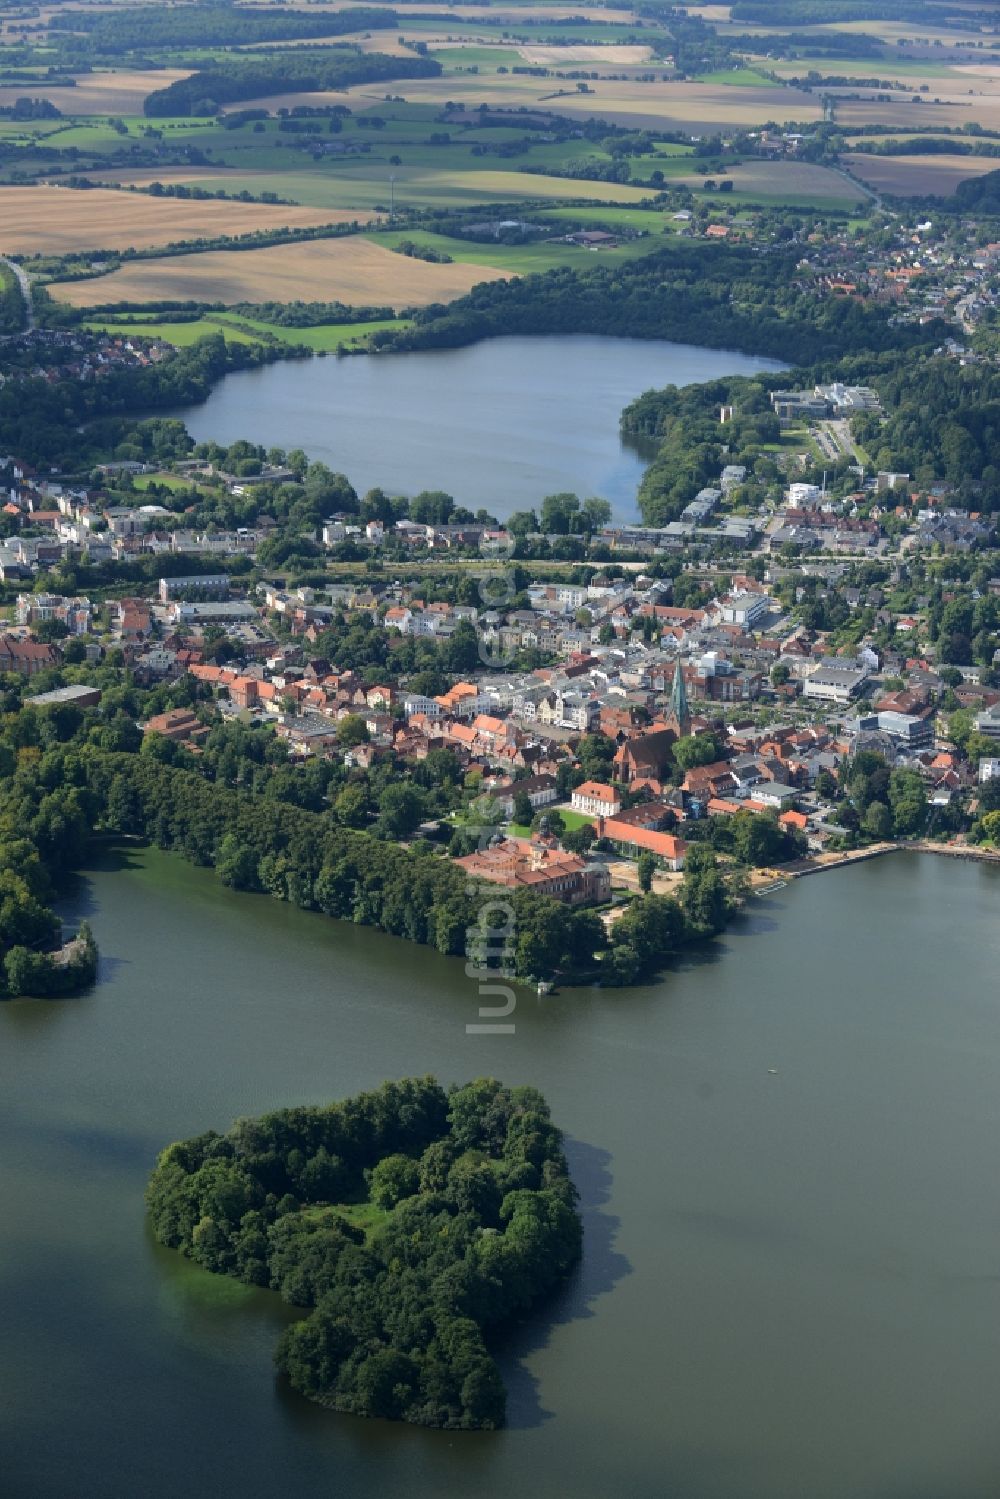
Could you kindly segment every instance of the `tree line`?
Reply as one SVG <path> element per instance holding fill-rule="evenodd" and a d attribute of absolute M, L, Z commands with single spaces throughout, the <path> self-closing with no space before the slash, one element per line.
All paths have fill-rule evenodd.
<path fill-rule="evenodd" d="M 88 926 L 82 925 L 76 941 L 62 951 L 62 925 L 51 904 L 83 857 L 96 806 L 86 787 L 79 758 L 64 750 L 60 736 L 66 726 L 58 716 L 30 708 L 4 718 L 0 751 L 0 998 L 24 995 L 43 997 L 72 993 L 94 981 L 98 953 Z"/>
<path fill-rule="evenodd" d="M 745 245 L 681 245 L 666 247 L 634 262 L 583 270 L 563 268 L 505 282 L 482 283 L 453 303 L 414 310 L 410 327 L 376 332 L 370 340 L 374 348 L 392 350 L 456 347 L 499 335 L 583 332 L 642 338 L 666 338 L 705 346 L 731 348 L 800 363 L 831 363 L 851 351 L 905 348 L 942 341 L 943 325 L 925 328 L 893 325 L 883 309 L 848 298 L 817 294 L 798 280 L 798 250 L 777 248 L 765 256 Z"/>
<path fill-rule="evenodd" d="M 16 334 L 24 328 L 26 311 L 22 291 L 16 275 L 9 265 L 0 259 L 0 336 Z"/>
<path fill-rule="evenodd" d="M 341 90 L 357 84 L 381 82 L 401 78 L 438 76 L 442 66 L 432 58 L 413 55 L 399 56 L 364 52 L 343 43 L 328 48 L 305 51 L 294 49 L 259 60 L 244 56 L 227 57 L 225 66 L 209 66 L 148 95 L 143 106 L 146 117 L 212 116 L 227 104 L 279 94 Z"/>
<path fill-rule="evenodd" d="M 396 12 L 380 7 L 360 7 L 317 14 L 283 8 L 257 9 L 229 4 L 210 3 L 180 7 L 116 7 L 113 13 L 64 8 L 49 16 L 48 25 L 57 45 L 61 44 L 74 63 L 80 57 L 111 57 L 129 53 L 147 54 L 164 49 L 248 46 L 266 42 L 304 40 L 363 31 L 398 28 L 399 22 Z"/>

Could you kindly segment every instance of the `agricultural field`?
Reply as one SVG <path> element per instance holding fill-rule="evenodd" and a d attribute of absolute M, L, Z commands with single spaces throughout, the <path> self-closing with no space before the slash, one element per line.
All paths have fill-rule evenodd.
<path fill-rule="evenodd" d="M 214 251 L 130 263 L 107 275 L 77 282 L 52 283 L 48 289 L 54 298 L 85 309 L 123 302 L 138 304 L 163 301 L 240 302 L 338 300 L 349 305 L 390 305 L 397 309 L 453 300 L 481 281 L 502 279 L 505 273 L 496 267 L 430 263 L 400 255 L 363 237 L 353 237 L 334 240 L 317 240 L 245 251 Z"/>
<path fill-rule="evenodd" d="M 876 192 L 951 192 L 957 180 L 994 168 L 992 158 L 941 156 L 869 157 L 862 146 L 844 161 L 858 177 L 807 161 L 739 156 L 704 138 L 763 127 L 805 129 L 825 118 L 825 91 L 790 87 L 774 76 L 819 71 L 869 78 L 898 77 L 913 91 L 884 98 L 836 98 L 834 121 L 844 131 L 883 117 L 892 127 L 1000 123 L 1000 70 L 960 32 L 961 46 L 897 48 L 893 28 L 872 22 L 852 29 L 886 41 L 886 58 L 765 57 L 770 27 L 733 22 L 726 4 L 693 5 L 689 12 L 724 33 L 761 38 L 730 53 L 713 45 L 682 58 L 687 39 L 675 50 L 691 77 L 674 77 L 668 10 L 513 1 L 403 7 L 393 28 L 345 37 L 332 20 L 351 0 L 292 0 L 327 36 L 233 43 L 167 22 L 146 68 L 100 64 L 119 54 L 111 42 L 73 88 L 50 82 L 34 53 L 35 76 L 0 88 L 0 99 L 52 97 L 66 118 L 0 121 L 0 206 L 0 252 L 27 256 L 136 250 L 155 253 L 95 279 L 54 282 L 52 295 L 79 308 L 183 300 L 225 303 L 331 299 L 403 309 L 454 299 L 480 281 L 646 256 L 669 234 L 700 232 L 707 216 L 734 218 L 733 233 L 760 235 L 759 207 L 863 215 Z M 387 77 L 335 91 L 280 93 L 218 105 L 232 114 L 269 110 L 268 119 L 143 116 L 146 95 L 209 65 L 224 69 L 231 58 L 243 90 L 342 76 L 289 58 L 289 48 L 327 49 L 333 42 L 414 59 L 414 48 L 441 62 L 439 76 Z M 181 344 L 221 328 L 233 339 L 262 337 L 331 351 L 363 335 L 357 328 L 273 329 L 214 313 L 189 324 L 164 316 L 155 325 L 164 337 Z M 158 253 L 168 244 L 285 227 L 306 228 L 354 222 L 357 235 L 238 251 L 215 249 L 178 256 Z M 552 237 L 518 246 L 445 237 L 420 226 L 455 228 L 445 219 L 467 211 L 478 220 L 518 216 L 551 226 Z M 567 243 L 563 234 L 582 225 L 624 231 L 620 243 L 599 251 Z M 393 252 L 403 238 L 451 257 L 443 264 Z M 677 134 L 675 141 L 624 143 L 615 128 Z M 207 195 L 177 198 L 142 191 L 157 182 Z M 198 94 L 180 89 L 173 108 L 200 109 Z M 43 4 L 30 24 L 66 15 L 58 6 Z M 270 52 L 282 62 L 242 76 L 248 57 L 266 64 Z M 698 208 L 691 230 L 674 217 L 681 205 Z M 278 118 L 315 105 L 327 118 Z M 96 184 L 87 192 L 50 185 L 68 179 Z M 58 31 L 46 51 L 66 66 Z M 803 25 L 794 29 L 811 37 L 839 28 Z M 733 183 L 723 196 L 706 186 L 706 179 Z M 115 317 L 107 326 L 136 328 L 135 319 Z"/>
<path fill-rule="evenodd" d="M 518 44 L 516 49 L 524 60 L 532 65 L 555 67 L 580 64 L 604 65 L 618 70 L 648 64 L 653 56 L 651 46 L 622 43 L 617 45 L 596 43 L 568 44 L 562 46 L 546 45 Z"/>
<path fill-rule="evenodd" d="M 843 157 L 844 164 L 874 191 L 902 197 L 950 196 L 959 183 L 969 178 L 1000 170 L 1000 158 L 955 154 L 932 154 L 905 156 L 885 156 L 851 153 Z"/>
<path fill-rule="evenodd" d="M 722 132 L 741 126 L 816 121 L 822 119 L 822 104 L 818 96 L 799 89 L 752 86 L 725 86 L 678 80 L 654 81 L 603 79 L 588 84 L 589 93 L 583 94 L 571 82 L 523 75 L 483 78 L 472 75 L 450 75 L 440 78 L 406 79 L 401 86 L 408 101 L 443 105 L 450 100 L 474 110 L 484 103 L 492 107 L 537 109 L 546 106 L 574 119 L 597 117 L 633 128 L 685 129 L 696 133 Z M 346 91 L 351 106 L 372 92 L 368 84 Z"/>
<path fill-rule="evenodd" d="M 144 100 L 148 94 L 190 74 L 190 69 L 155 71 L 110 71 L 79 75 L 75 87 L 60 86 L 44 79 L 32 84 L 29 92 L 32 97 L 51 100 L 63 113 L 82 116 L 131 115 L 141 113 Z M 26 94 L 26 87 L 0 87 L 0 106 L 10 106 Z"/>
<path fill-rule="evenodd" d="M 699 75 L 696 81 L 703 84 L 711 84 L 726 87 L 749 87 L 769 89 L 781 88 L 781 85 L 763 73 L 753 68 L 736 68 Z"/>
<path fill-rule="evenodd" d="M 835 116 L 837 124 L 847 133 L 869 125 L 885 126 L 894 133 L 910 130 L 961 129 L 970 124 L 977 124 L 989 132 L 1000 133 L 1000 96 L 958 94 L 935 91 L 933 95 L 918 95 L 898 94 L 860 99 L 840 97 L 837 90 L 830 90 L 830 96 L 835 99 Z"/>
<path fill-rule="evenodd" d="M 509 170 L 476 168 L 465 171 L 404 165 L 393 167 L 384 161 L 360 162 L 335 172 L 270 172 L 238 171 L 201 176 L 198 183 L 211 193 L 220 189 L 234 194 L 246 189 L 255 195 L 270 191 L 301 204 L 323 209 L 340 207 L 347 221 L 388 209 L 392 191 L 397 209 L 408 207 L 456 207 L 535 200 L 572 199 L 624 204 L 641 202 L 649 197 L 649 190 L 628 184 L 578 180 Z M 188 172 L 175 177 L 168 173 L 142 173 L 139 180 L 190 180 Z M 319 217 L 323 222 L 337 218 L 325 212 Z"/>
<path fill-rule="evenodd" d="M 355 218 L 352 213 L 296 207 L 159 198 L 140 193 L 97 189 L 82 191 L 46 186 L 30 187 L 0 186 L 0 252 L 16 255 L 67 254 L 76 251 L 150 248 L 189 238 L 212 238 L 222 234 L 239 235 L 282 226 L 311 227 Z"/>
<path fill-rule="evenodd" d="M 816 164 L 791 160 L 770 161 L 753 158 L 734 165 L 726 164 L 724 172 L 712 174 L 717 178 L 723 175 L 734 182 L 733 195 L 744 201 L 754 201 L 766 204 L 786 203 L 790 206 L 804 206 L 808 204 L 835 207 L 852 207 L 864 198 L 864 192 L 835 170 Z M 705 179 L 699 174 L 685 173 L 670 177 L 671 185 L 684 184 L 696 189 L 702 187 Z"/>

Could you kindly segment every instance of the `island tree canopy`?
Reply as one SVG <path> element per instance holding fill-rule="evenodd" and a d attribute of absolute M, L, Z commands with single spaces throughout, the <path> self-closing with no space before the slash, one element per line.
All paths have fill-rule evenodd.
<path fill-rule="evenodd" d="M 489 1078 L 446 1092 L 432 1077 L 385 1083 L 380 1089 L 325 1106 L 287 1109 L 169 1146 L 160 1156 L 146 1195 L 156 1239 L 209 1269 L 274 1291 L 310 1313 L 285 1331 L 276 1353 L 278 1366 L 303 1395 L 338 1410 L 448 1428 L 496 1428 L 505 1420 L 505 1393 L 497 1367 L 484 1342 L 485 1331 L 528 1309 L 556 1284 L 580 1257 L 581 1227 L 560 1136 L 542 1096 L 531 1087 L 508 1088 Z"/>

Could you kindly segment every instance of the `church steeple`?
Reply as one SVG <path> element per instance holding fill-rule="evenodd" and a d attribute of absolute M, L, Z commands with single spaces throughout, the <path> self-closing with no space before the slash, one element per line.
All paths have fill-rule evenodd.
<path fill-rule="evenodd" d="M 679 735 L 684 736 L 690 734 L 691 722 L 691 717 L 686 687 L 681 666 L 680 658 L 678 657 L 675 664 L 675 670 L 670 697 L 670 708 L 671 714 L 676 721 Z"/>

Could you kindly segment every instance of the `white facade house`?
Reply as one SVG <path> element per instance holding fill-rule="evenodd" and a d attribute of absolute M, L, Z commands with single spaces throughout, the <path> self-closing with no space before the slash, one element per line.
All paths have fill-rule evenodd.
<path fill-rule="evenodd" d="M 443 711 L 440 703 L 434 698 L 421 694 L 412 693 L 404 695 L 403 701 L 404 712 L 408 718 L 417 714 L 421 714 L 433 719 L 439 718 Z"/>
<path fill-rule="evenodd" d="M 571 806 L 574 811 L 589 816 L 616 817 L 621 810 L 622 804 L 620 793 L 611 785 L 592 781 L 586 781 L 573 790 L 571 796 Z"/>

